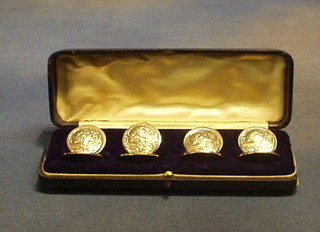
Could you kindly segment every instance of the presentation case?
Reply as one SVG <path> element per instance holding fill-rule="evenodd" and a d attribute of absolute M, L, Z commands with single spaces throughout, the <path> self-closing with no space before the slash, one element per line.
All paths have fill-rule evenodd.
<path fill-rule="evenodd" d="M 48 63 L 49 96 L 51 119 L 57 130 L 53 132 L 44 151 L 39 167 L 39 178 L 41 187 L 45 189 L 65 189 L 136 190 L 140 191 L 155 190 L 210 192 L 220 191 L 278 192 L 295 190 L 298 182 L 296 164 L 289 137 L 283 129 L 290 122 L 292 107 L 293 73 L 293 60 L 287 53 L 277 50 L 259 50 L 147 49 L 143 50 L 101 49 L 99 50 L 64 50 L 53 53 L 50 57 Z M 159 158 L 133 157 L 127 159 L 119 156 L 125 152 L 122 143 L 122 137 L 125 130 L 132 125 L 139 122 L 147 122 L 160 130 L 162 142 L 157 152 Z M 276 135 L 278 144 L 276 151 L 281 157 L 269 159 L 256 157 L 243 158 L 239 157 L 241 153 L 238 143 L 238 137 L 242 130 L 254 126 L 268 128 Z M 101 153 L 102 157 L 80 155 L 68 156 L 62 155 L 68 151 L 66 139 L 71 130 L 80 125 L 94 125 L 104 130 L 107 140 L 106 145 Z M 188 131 L 197 127 L 210 127 L 220 132 L 224 142 L 221 152 L 222 157 L 205 157 L 193 155 L 191 159 L 184 156 L 183 138 Z"/>

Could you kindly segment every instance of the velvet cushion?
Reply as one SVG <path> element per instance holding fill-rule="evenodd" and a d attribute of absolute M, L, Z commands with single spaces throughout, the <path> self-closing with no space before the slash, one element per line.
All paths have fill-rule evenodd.
<path fill-rule="evenodd" d="M 294 173 L 295 167 L 289 136 L 284 131 L 278 130 L 273 130 L 278 140 L 278 145 L 276 151 L 280 155 L 280 159 L 253 161 L 248 159 L 244 159 L 237 157 L 241 152 L 237 141 L 241 130 L 219 130 L 224 140 L 224 145 L 221 151 L 223 158 L 211 160 L 187 160 L 180 157 L 185 151 L 183 144 L 183 140 L 184 136 L 188 130 L 160 130 L 162 137 L 162 143 L 157 152 L 160 157 L 152 160 L 132 162 L 132 160 L 120 158 L 120 154 L 125 153 L 122 143 L 122 136 L 125 130 L 115 129 L 106 129 L 107 143 L 101 154 L 106 155 L 101 158 L 92 158 L 85 159 L 74 157 L 63 156 L 63 152 L 69 152 L 66 143 L 66 138 L 71 129 L 58 129 L 53 134 L 49 142 L 46 152 L 46 158 L 44 164 L 44 171 L 51 173 L 104 174 L 157 174 L 169 171 L 178 174 L 217 175 L 286 175 Z"/>

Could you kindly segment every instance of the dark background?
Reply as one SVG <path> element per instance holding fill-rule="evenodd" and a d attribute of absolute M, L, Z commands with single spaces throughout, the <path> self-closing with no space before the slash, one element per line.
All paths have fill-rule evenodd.
<path fill-rule="evenodd" d="M 0 179 L 0 231 L 193 231 L 318 231 L 320 227 L 319 216 L 319 171 L 320 163 L 318 146 L 319 138 L 319 80 L 320 67 L 319 62 L 320 48 L 320 1 L 305 0 L 233 1 L 229 0 L 209 1 L 166 0 L 158 1 L 114 1 L 90 0 L 74 1 L 46 0 L 40 1 L 0 0 Z M 230 196 L 225 195 L 203 196 L 116 194 L 45 194 L 37 190 L 37 168 L 44 145 L 50 133 L 54 128 L 49 118 L 47 84 L 47 58 L 52 52 L 67 48 L 272 48 L 285 50 L 293 56 L 295 63 L 293 119 L 286 130 L 290 135 L 298 164 L 298 170 L 301 184 L 293 195 L 285 196 Z"/>

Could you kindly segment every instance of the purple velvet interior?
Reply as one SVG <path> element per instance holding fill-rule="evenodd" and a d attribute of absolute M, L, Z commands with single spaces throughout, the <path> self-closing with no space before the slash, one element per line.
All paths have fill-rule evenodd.
<path fill-rule="evenodd" d="M 62 154 L 69 151 L 66 144 L 66 138 L 71 129 L 58 129 L 53 134 L 48 146 L 44 168 L 45 172 L 56 173 L 70 173 L 109 174 L 152 174 L 163 173 L 169 170 L 177 174 L 219 175 L 287 175 L 293 173 L 295 168 L 289 137 L 284 131 L 277 130 L 273 131 L 278 139 L 278 144 L 276 152 L 280 154 L 280 158 L 267 161 L 257 161 L 253 162 L 247 159 L 242 159 L 237 156 L 241 153 L 237 141 L 240 130 L 221 130 L 220 132 L 224 140 L 224 145 L 221 151 L 223 158 L 211 160 L 187 160 L 180 157 L 184 153 L 183 140 L 184 136 L 188 130 L 160 130 L 162 137 L 162 143 L 157 152 L 160 157 L 152 160 L 136 162 L 132 162 L 118 156 L 125 152 L 122 145 L 122 137 L 124 130 L 109 129 L 105 130 L 107 138 L 107 145 L 101 153 L 106 156 L 99 158 L 93 158 L 83 159 L 75 157 L 71 159 Z"/>

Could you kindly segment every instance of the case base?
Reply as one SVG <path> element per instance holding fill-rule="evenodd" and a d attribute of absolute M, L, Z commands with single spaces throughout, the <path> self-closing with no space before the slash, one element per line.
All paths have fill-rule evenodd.
<path fill-rule="evenodd" d="M 125 159 L 119 156 L 125 152 L 120 141 L 124 130 L 118 129 L 112 129 L 104 130 L 108 137 L 108 144 L 101 153 L 107 155 L 93 159 L 67 159 L 63 154 L 68 151 L 65 140 L 71 129 L 60 129 L 54 132 L 44 153 L 39 169 L 42 184 L 49 188 L 86 188 L 129 189 L 143 189 L 158 190 L 162 189 L 183 190 L 194 189 L 210 191 L 214 190 L 241 191 L 247 190 L 258 191 L 288 191 L 294 189 L 297 183 L 295 160 L 291 148 L 289 137 L 283 130 L 273 130 L 278 139 L 278 145 L 276 153 L 281 155 L 277 159 L 265 160 L 256 160 L 239 158 L 241 151 L 237 144 L 237 138 L 241 130 L 219 130 L 225 141 L 224 146 L 221 151 L 222 156 L 217 159 L 184 159 L 182 154 L 186 153 L 182 143 L 185 133 L 189 130 L 159 130 L 164 139 L 157 153 L 159 157 L 152 159 Z"/>

